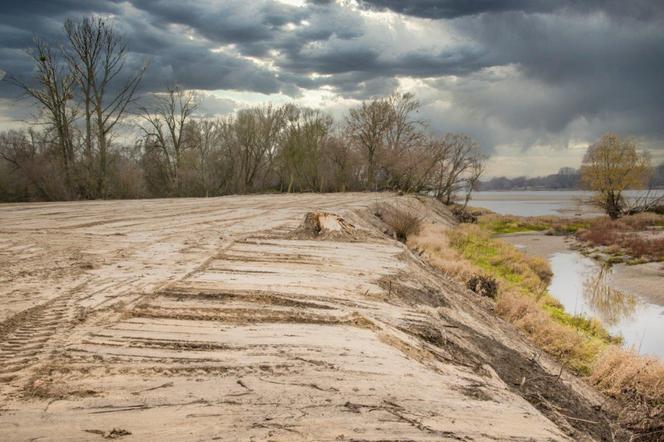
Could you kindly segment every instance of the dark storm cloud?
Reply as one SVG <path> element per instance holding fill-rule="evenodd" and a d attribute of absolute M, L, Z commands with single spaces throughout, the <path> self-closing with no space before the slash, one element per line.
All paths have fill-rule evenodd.
<path fill-rule="evenodd" d="M 359 10 L 342 1 L 310 0 L 298 7 L 275 0 L 251 1 L 186 2 L 175 0 L 78 1 L 74 0 L 9 1 L 0 8 L 0 69 L 13 76 L 28 77 L 33 67 L 22 49 L 30 46 L 35 33 L 58 46 L 62 41 L 62 20 L 96 13 L 113 15 L 116 28 L 129 40 L 128 66 L 133 69 L 151 61 L 142 86 L 144 92 L 157 92 L 173 85 L 204 90 L 230 89 L 271 94 L 279 92 L 297 98 L 306 90 L 324 89 L 339 96 L 360 99 L 389 94 L 399 86 L 399 78 L 418 78 L 428 85 L 431 96 L 419 97 L 436 121 L 433 126 L 476 133 L 486 147 L 510 141 L 523 144 L 568 137 L 582 125 L 585 136 L 593 137 L 610 128 L 664 139 L 664 105 L 659 98 L 664 95 L 664 0 L 514 0 L 492 1 L 445 0 L 400 1 L 394 0 L 361 0 Z M 450 33 L 416 33 L 394 14 L 365 14 L 365 10 L 390 11 L 417 23 L 415 27 Z M 0 84 L 0 98 L 16 93 L 3 80 Z M 232 105 L 211 100 L 207 114 L 216 106 L 225 111 Z M 449 103 L 439 107 L 437 99 Z"/>
<path fill-rule="evenodd" d="M 530 128 L 554 133 L 561 132 L 576 119 L 605 120 L 616 117 L 638 121 L 631 130 L 643 135 L 664 136 L 664 107 L 660 98 L 664 91 L 664 29 L 662 20 L 655 17 L 647 21 L 635 18 L 615 19 L 606 14 L 580 15 L 533 15 L 507 13 L 496 16 L 483 15 L 457 21 L 455 26 L 483 47 L 490 48 L 498 65 L 514 65 L 518 69 L 520 81 L 493 82 L 492 88 L 479 86 L 456 90 L 459 99 L 483 112 L 493 112 L 507 124 L 516 129 Z M 598 131 L 609 129 L 598 123 Z"/>
<path fill-rule="evenodd" d="M 177 84 L 185 88 L 208 89 L 233 89 L 269 93 L 279 92 L 281 86 L 274 73 L 236 54 L 211 52 L 218 44 L 210 41 L 192 40 L 169 29 L 165 21 L 148 15 L 124 14 L 118 3 L 94 1 L 88 3 L 63 0 L 49 2 L 41 11 L 42 2 L 23 2 L 25 8 L 19 7 L 17 3 L 0 11 L 0 68 L 11 76 L 27 80 L 32 75 L 33 63 L 24 50 L 33 46 L 33 37 L 37 36 L 47 41 L 57 50 L 64 42 L 63 25 L 64 18 L 78 18 L 91 13 L 114 13 L 114 25 L 128 42 L 129 48 L 127 71 L 136 70 L 149 61 L 149 67 L 141 86 L 144 91 L 158 91 Z M 19 91 L 5 80 L 0 85 L 0 97 L 15 97 Z M 266 18 L 267 23 L 280 23 L 281 19 L 273 13 Z"/>
<path fill-rule="evenodd" d="M 412 1 L 390 0 L 360 0 L 361 5 L 367 8 L 377 10 L 389 10 L 402 14 L 425 18 L 439 19 L 450 18 L 487 13 L 509 11 L 518 11 L 541 12 L 550 11 L 556 8 L 556 3 L 560 3 L 560 0 L 506 0 L 492 1 L 446 0 L 424 0 Z"/>
<path fill-rule="evenodd" d="M 402 14 L 421 18 L 438 19 L 451 19 L 459 17 L 506 12 L 535 13 L 548 13 L 562 11 L 586 13 L 597 11 L 603 11 L 616 16 L 627 16 L 649 19 L 656 15 L 664 15 L 664 3 L 657 0 L 586 0 L 582 1 L 570 0 L 426 0 L 409 1 L 395 0 L 360 0 L 360 4 L 365 8 L 382 11 L 387 10 Z"/>

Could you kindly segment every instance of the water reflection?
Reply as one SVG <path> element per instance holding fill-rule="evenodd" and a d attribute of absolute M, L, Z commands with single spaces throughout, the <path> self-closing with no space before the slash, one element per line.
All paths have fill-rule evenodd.
<path fill-rule="evenodd" d="M 598 318 L 612 335 L 622 336 L 626 347 L 631 348 L 643 354 L 652 354 L 664 359 L 664 307 L 646 302 L 630 294 L 626 294 L 608 287 L 606 283 L 608 276 L 612 270 L 608 268 L 603 268 L 591 259 L 573 251 L 554 253 L 550 258 L 553 275 L 548 291 L 560 301 L 569 313 Z"/>
<path fill-rule="evenodd" d="M 613 326 L 623 321 L 632 320 L 636 312 L 637 300 L 633 295 L 626 294 L 610 287 L 606 283 L 607 276 L 610 272 L 610 268 L 605 266 L 601 266 L 598 272 L 593 276 L 588 277 L 585 282 L 583 293 L 585 300 L 603 323 L 608 326 Z"/>

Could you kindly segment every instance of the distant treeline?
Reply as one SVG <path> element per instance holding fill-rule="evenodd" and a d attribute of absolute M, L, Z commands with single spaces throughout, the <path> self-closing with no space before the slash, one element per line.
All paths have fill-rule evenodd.
<path fill-rule="evenodd" d="M 478 186 L 478 190 L 488 191 L 509 190 L 583 190 L 580 178 L 580 171 L 571 167 L 560 168 L 558 173 L 540 177 L 518 177 L 514 178 L 498 177 L 485 181 L 481 181 Z M 650 188 L 664 188 L 664 162 L 658 166 L 654 168 L 654 173 L 650 181 Z"/>
<path fill-rule="evenodd" d="M 34 65 L 35 78 L 15 78 L 9 72 L 8 79 L 39 107 L 39 117 L 31 129 L 0 132 L 0 201 L 16 201 L 201 196 L 277 191 L 286 192 L 372 190 L 397 190 L 428 193 L 447 203 L 460 193 L 468 198 L 483 171 L 484 158 L 478 145 L 469 136 L 461 134 L 431 135 L 424 122 L 415 119 L 420 105 L 413 95 L 400 93 L 367 101 L 351 109 L 338 122 L 323 111 L 290 104 L 280 106 L 266 105 L 247 108 L 223 118 L 202 118 L 198 111 L 199 101 L 195 93 L 175 87 L 163 92 L 138 95 L 145 68 L 126 63 L 127 43 L 103 18 L 66 21 L 64 28 L 66 44 L 57 48 L 38 38 L 30 52 Z"/>
<path fill-rule="evenodd" d="M 580 174 L 579 170 L 568 167 L 560 169 L 558 173 L 540 177 L 524 177 L 526 176 L 512 178 L 502 177 L 493 178 L 487 181 L 481 181 L 478 187 L 481 190 L 571 190 L 580 188 Z"/>

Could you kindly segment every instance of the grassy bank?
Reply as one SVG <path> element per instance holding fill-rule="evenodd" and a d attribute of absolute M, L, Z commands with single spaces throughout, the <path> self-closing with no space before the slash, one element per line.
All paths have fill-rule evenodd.
<path fill-rule="evenodd" d="M 568 313 L 546 290 L 552 273 L 545 259 L 526 255 L 509 244 L 494 237 L 495 233 L 518 229 L 544 230 L 538 222 L 513 220 L 483 220 L 477 225 L 461 224 L 453 228 L 430 224 L 423 225 L 417 235 L 411 235 L 408 239 L 409 246 L 418 250 L 437 268 L 463 284 L 476 275 L 493 278 L 498 282 L 495 309 L 498 315 L 510 322 L 538 346 L 555 357 L 568 368 L 583 376 L 601 391 L 620 400 L 630 415 L 621 419 L 632 429 L 640 432 L 664 429 L 664 377 L 664 363 L 654 358 L 644 357 L 621 348 L 619 339 L 611 336 L 597 320 Z M 589 229 L 590 225 L 561 224 L 562 229 Z M 551 224 L 547 222 L 546 229 L 551 229 Z"/>
<path fill-rule="evenodd" d="M 434 225 L 425 225 L 419 235 L 411 237 L 410 242 L 412 246 L 424 251 L 434 265 L 464 283 L 473 275 L 479 274 L 493 278 L 498 282 L 498 291 L 496 299 L 496 310 L 499 315 L 513 323 L 543 349 L 557 357 L 569 367 L 582 374 L 590 374 L 592 366 L 598 355 L 609 345 L 620 342 L 605 331 L 598 321 L 567 313 L 559 302 L 546 291 L 551 275 L 551 271 L 545 259 L 527 256 L 509 244 L 492 237 L 492 232 L 483 226 L 462 224 L 452 230 Z"/>
<path fill-rule="evenodd" d="M 592 220 L 582 219 L 569 219 L 552 216 L 524 217 L 491 214 L 484 214 L 479 219 L 479 224 L 486 229 L 496 234 L 506 234 L 533 231 L 545 232 L 552 234 L 574 234 L 583 229 L 587 229 L 592 223 Z"/>

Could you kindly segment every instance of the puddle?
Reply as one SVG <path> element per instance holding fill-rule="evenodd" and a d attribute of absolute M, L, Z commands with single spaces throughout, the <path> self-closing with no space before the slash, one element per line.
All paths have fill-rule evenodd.
<path fill-rule="evenodd" d="M 550 258 L 550 262 L 553 275 L 548 291 L 563 304 L 567 312 L 598 318 L 612 334 L 623 336 L 626 348 L 632 348 L 642 354 L 656 355 L 664 361 L 664 306 L 648 303 L 635 296 L 612 289 L 606 285 L 606 280 L 612 270 L 603 268 L 591 259 L 573 251 L 554 253 Z"/>

